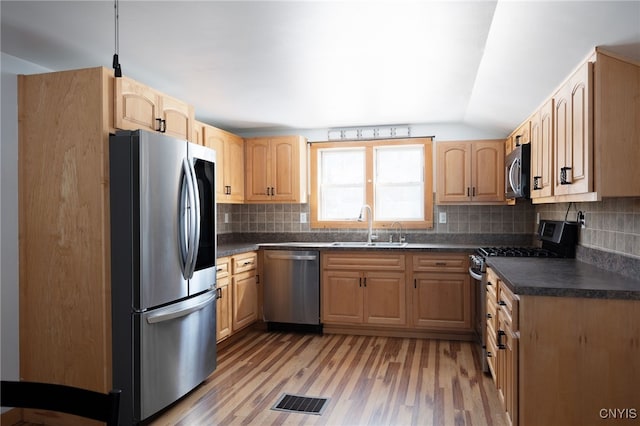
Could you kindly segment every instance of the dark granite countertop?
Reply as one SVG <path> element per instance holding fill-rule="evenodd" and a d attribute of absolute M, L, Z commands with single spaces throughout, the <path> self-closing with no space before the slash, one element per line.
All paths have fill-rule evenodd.
<path fill-rule="evenodd" d="M 393 244 L 389 244 L 382 242 L 372 245 L 368 245 L 358 242 L 286 242 L 282 243 L 262 243 L 258 244 L 260 248 L 271 249 L 308 249 L 354 251 L 413 251 L 466 252 L 471 253 L 477 249 L 478 245 L 462 244 L 432 243 L 408 243 L 403 245 Z"/>
<path fill-rule="evenodd" d="M 388 246 L 390 245 L 366 246 L 363 244 L 352 242 L 348 242 L 343 245 L 337 245 L 333 242 L 290 242 L 268 243 L 235 242 L 237 243 L 226 243 L 218 245 L 218 257 L 230 256 L 256 250 L 262 248 L 266 249 L 301 250 L 318 249 L 316 250 L 367 251 L 396 251 L 423 252 L 427 251 L 446 252 L 466 252 L 471 253 L 479 246 L 471 244 L 423 243 L 410 243 L 401 246 L 397 245 Z"/>
<path fill-rule="evenodd" d="M 572 297 L 640 300 L 640 280 L 631 278 L 599 268 L 593 265 L 572 259 L 524 258 L 502 257 L 489 257 L 487 263 L 515 294 L 522 295 Z"/>

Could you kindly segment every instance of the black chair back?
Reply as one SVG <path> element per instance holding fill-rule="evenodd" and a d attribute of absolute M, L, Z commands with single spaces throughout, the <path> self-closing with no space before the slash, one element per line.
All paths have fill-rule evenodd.
<path fill-rule="evenodd" d="M 75 387 L 56 384 L 20 381 L 2 381 L 0 391 L 1 407 L 29 408 L 46 410 L 67 413 L 104 422 L 109 426 L 117 426 L 118 422 L 120 399 L 120 390 L 112 390 L 107 394 Z"/>

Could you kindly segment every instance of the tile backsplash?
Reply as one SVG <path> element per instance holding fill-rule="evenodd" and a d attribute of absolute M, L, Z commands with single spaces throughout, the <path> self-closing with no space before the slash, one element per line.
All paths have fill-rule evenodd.
<path fill-rule="evenodd" d="M 528 202 L 520 202 L 513 206 L 456 206 L 434 205 L 434 228 L 405 231 L 410 235 L 416 237 L 426 237 L 443 234 L 451 236 L 455 233 L 458 240 L 463 239 L 465 234 L 532 234 L 535 230 L 534 222 L 535 212 L 534 207 Z M 362 233 L 362 229 L 312 229 L 309 223 L 310 215 L 310 204 L 246 204 L 240 205 L 218 204 L 218 234 L 233 233 L 347 233 L 353 232 Z M 439 223 L 440 213 L 446 213 L 446 223 Z M 306 222 L 301 223 L 301 214 L 306 216 Z M 381 234 L 387 231 L 376 231 Z"/>
<path fill-rule="evenodd" d="M 467 235 L 471 240 L 476 234 L 487 235 L 505 235 L 534 234 L 537 228 L 536 214 L 542 219 L 575 221 L 579 210 L 585 214 L 586 228 L 580 230 L 579 245 L 592 249 L 640 258 L 640 198 L 613 198 L 598 202 L 580 203 L 564 203 L 533 205 L 527 201 L 520 201 L 514 206 L 434 205 L 434 229 L 414 230 L 408 231 L 409 239 L 454 238 L 461 242 Z M 350 229 L 317 230 L 310 227 L 310 204 L 218 204 L 218 234 L 245 233 L 294 234 L 307 233 L 362 233 L 362 230 Z M 446 213 L 446 223 L 438 223 L 440 213 Z M 301 223 L 301 212 L 306 215 L 307 223 Z"/>
<path fill-rule="evenodd" d="M 579 239 L 579 245 L 593 249 L 640 258 L 640 198 L 611 198 L 599 202 L 577 203 L 563 203 L 536 205 L 534 210 L 539 214 L 541 219 L 564 220 L 576 221 L 578 211 L 582 211 L 585 216 L 585 228 L 580 230 Z"/>

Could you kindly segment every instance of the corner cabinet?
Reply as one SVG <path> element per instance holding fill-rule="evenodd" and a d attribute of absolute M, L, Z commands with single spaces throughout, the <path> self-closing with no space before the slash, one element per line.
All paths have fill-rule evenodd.
<path fill-rule="evenodd" d="M 280 202 L 293 203 L 305 203 L 307 199 L 307 142 L 302 136 L 280 136 L 265 138 L 250 138 L 245 140 L 245 169 L 246 173 L 245 188 L 245 202 L 268 203 Z"/>
<path fill-rule="evenodd" d="M 244 171 L 244 141 L 241 137 L 217 128 L 205 124 L 203 127 L 203 144 L 208 147 L 216 150 L 216 201 L 219 203 L 240 203 L 244 202 L 244 192 L 245 188 Z"/>
<path fill-rule="evenodd" d="M 480 140 L 478 141 L 464 141 L 440 142 L 436 144 L 436 204 L 505 204 L 504 160 L 505 140 Z"/>
<path fill-rule="evenodd" d="M 192 134 L 195 123 L 193 106 L 165 94 L 127 77 L 115 78 L 115 127 L 124 130 L 136 130 L 141 129 L 161 132 L 180 139 L 193 141 Z"/>
<path fill-rule="evenodd" d="M 339 253 L 327 253 L 322 256 L 323 268 L 321 282 L 322 320 L 325 324 L 402 326 L 406 326 L 405 256 L 367 253 L 341 252 Z"/>

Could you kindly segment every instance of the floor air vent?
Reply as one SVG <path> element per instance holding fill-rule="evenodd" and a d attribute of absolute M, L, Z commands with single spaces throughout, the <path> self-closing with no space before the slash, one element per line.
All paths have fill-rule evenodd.
<path fill-rule="evenodd" d="M 328 401 L 328 398 L 321 398 L 309 397 L 287 394 L 283 394 L 272 408 L 272 410 L 276 410 L 288 412 L 292 412 L 318 415 L 322 415 Z"/>

